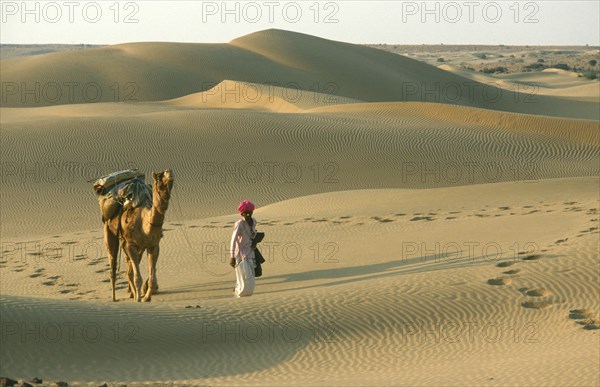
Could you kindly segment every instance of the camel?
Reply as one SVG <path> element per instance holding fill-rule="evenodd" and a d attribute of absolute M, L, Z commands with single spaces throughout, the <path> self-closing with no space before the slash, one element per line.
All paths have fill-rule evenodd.
<path fill-rule="evenodd" d="M 147 201 L 138 207 L 130 208 L 125 205 L 122 211 L 104 223 L 104 238 L 110 262 L 110 278 L 112 289 L 112 302 L 116 301 L 115 286 L 119 247 L 119 239 L 122 239 L 122 248 L 128 262 L 127 275 L 129 287 L 135 302 L 149 302 L 153 293 L 158 289 L 158 283 L 156 275 L 156 266 L 159 254 L 159 244 L 163 234 L 162 229 L 174 181 L 173 171 L 168 169 L 160 173 L 153 172 L 152 197 L 152 202 Z M 147 254 L 149 274 L 146 284 L 142 289 L 142 278 L 140 272 L 140 261 L 145 250 Z"/>

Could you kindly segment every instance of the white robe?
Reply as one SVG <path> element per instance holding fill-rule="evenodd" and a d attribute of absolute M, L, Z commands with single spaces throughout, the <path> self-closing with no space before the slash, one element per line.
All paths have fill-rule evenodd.
<path fill-rule="evenodd" d="M 243 219 L 238 220 L 235 224 L 231 240 L 231 249 L 232 255 L 236 260 L 236 265 L 235 269 L 236 275 L 236 286 L 234 292 L 236 297 L 252 296 L 255 286 L 255 281 L 254 270 L 256 265 L 254 251 L 252 248 L 252 240 L 256 234 L 256 221 L 253 217 L 253 228 Z"/>

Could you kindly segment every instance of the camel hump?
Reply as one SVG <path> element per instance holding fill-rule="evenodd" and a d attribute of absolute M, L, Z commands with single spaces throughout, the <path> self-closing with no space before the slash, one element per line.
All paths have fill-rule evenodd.
<path fill-rule="evenodd" d="M 93 185 L 95 192 L 99 195 L 105 195 L 112 189 L 116 186 L 123 182 L 130 180 L 141 178 L 145 178 L 145 174 L 141 171 L 137 169 L 129 169 L 112 173 L 101 177 L 96 180 Z"/>

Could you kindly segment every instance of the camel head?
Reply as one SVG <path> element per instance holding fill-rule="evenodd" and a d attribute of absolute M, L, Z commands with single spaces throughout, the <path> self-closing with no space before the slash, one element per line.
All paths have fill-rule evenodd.
<path fill-rule="evenodd" d="M 152 173 L 153 179 L 153 191 L 159 195 L 160 199 L 164 201 L 169 201 L 171 192 L 174 182 L 174 177 L 173 172 L 169 169 L 159 173 L 154 172 Z"/>

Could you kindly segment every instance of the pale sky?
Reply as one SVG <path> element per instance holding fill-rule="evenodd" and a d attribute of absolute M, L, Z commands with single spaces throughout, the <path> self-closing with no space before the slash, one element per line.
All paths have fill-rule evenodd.
<path fill-rule="evenodd" d="M 311 1 L 238 1 L 160 0 L 128 1 L 124 0 L 78 1 L 12 1 L 0 0 L 0 43 L 40 44 L 49 43 L 80 44 L 110 44 L 141 41 L 225 42 L 252 32 L 273 28 L 296 31 L 335 40 L 357 43 L 422 44 L 494 44 L 517 45 L 600 45 L 600 0 L 506 1 Z"/>

